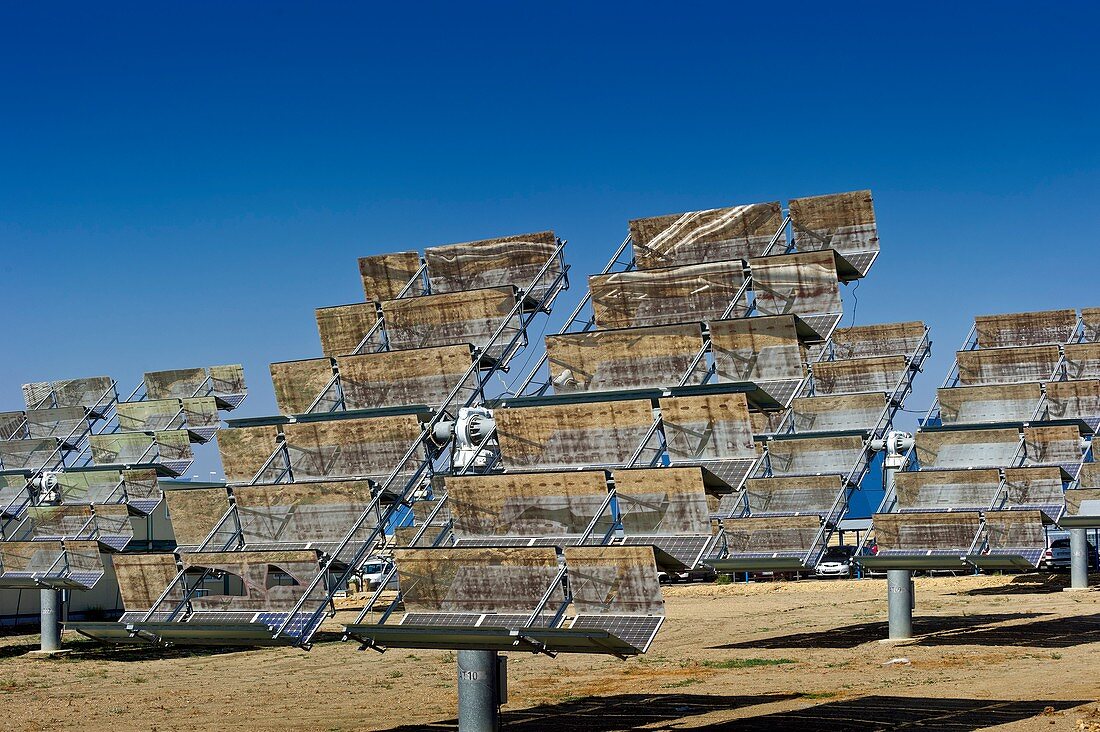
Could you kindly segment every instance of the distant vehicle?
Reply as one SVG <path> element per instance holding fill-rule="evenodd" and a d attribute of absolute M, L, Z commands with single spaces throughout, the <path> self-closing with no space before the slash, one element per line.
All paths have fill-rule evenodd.
<path fill-rule="evenodd" d="M 1045 570 L 1068 569 L 1071 564 L 1070 538 L 1064 538 L 1054 539 L 1043 553 L 1038 567 Z M 1096 550 L 1092 542 L 1087 542 L 1088 565 L 1091 569 L 1096 567 Z"/>
<path fill-rule="evenodd" d="M 361 572 L 365 589 L 375 590 L 376 589 L 392 566 L 391 560 L 373 559 L 367 561 L 363 566 Z M 389 588 L 396 589 L 397 583 L 396 572 L 389 583 Z"/>
<path fill-rule="evenodd" d="M 717 573 L 712 568 L 706 567 L 699 567 L 701 568 L 681 572 L 660 570 L 658 572 L 658 577 L 661 584 L 674 584 L 680 582 L 691 582 L 695 581 L 708 582 L 713 581 L 717 579 Z"/>
<path fill-rule="evenodd" d="M 850 577 L 852 572 L 852 559 L 857 549 L 853 546 L 833 546 L 826 549 L 815 568 L 815 572 L 818 577 Z"/>

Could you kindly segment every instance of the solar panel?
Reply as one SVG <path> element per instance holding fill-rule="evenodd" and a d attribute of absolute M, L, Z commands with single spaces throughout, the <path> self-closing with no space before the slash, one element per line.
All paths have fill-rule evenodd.
<path fill-rule="evenodd" d="M 83 407 L 101 414 L 117 397 L 113 379 L 107 376 L 94 377 L 23 384 L 23 391 L 25 403 L 28 409 L 47 408 Z"/>
<path fill-rule="evenodd" d="M 1100 415 L 1100 380 L 1088 380 L 1086 381 L 1065 381 L 1051 382 L 1046 385 L 1046 399 L 1042 415 L 1042 419 L 1070 419 L 1093 420 Z"/>
<path fill-rule="evenodd" d="M 395 350 L 470 343 L 476 348 L 483 348 L 501 325 L 505 324 L 503 334 L 486 353 L 491 357 L 500 360 L 512 337 L 522 329 L 521 313 L 513 313 L 518 297 L 516 287 L 498 287 L 384 301 L 381 306 L 385 321 L 390 348 Z"/>
<path fill-rule="evenodd" d="M 174 536 L 177 544 L 187 546 L 199 546 L 215 527 L 229 508 L 228 496 L 224 488 L 174 488 L 164 493 Z"/>
<path fill-rule="evenodd" d="M 842 254 L 857 267 L 861 276 L 866 274 L 879 250 L 879 243 L 871 191 L 858 191 L 794 199 L 789 201 L 790 218 L 796 246 L 801 251 L 832 249 Z"/>
<path fill-rule="evenodd" d="M 670 568 L 674 570 L 697 568 L 704 554 L 715 538 L 709 534 L 698 536 L 690 536 L 682 535 L 678 536 L 638 534 L 627 536 L 623 539 L 623 545 L 652 546 L 657 549 L 656 555 L 659 566 L 665 564 L 664 557 L 669 557 L 676 561 Z"/>
<path fill-rule="evenodd" d="M 420 255 L 414 251 L 406 251 L 362 257 L 358 260 L 359 270 L 366 300 L 376 302 L 397 298 L 401 291 L 417 272 L 420 266 Z M 425 293 L 422 281 L 418 280 L 411 285 L 407 296 L 416 296 Z"/>
<path fill-rule="evenodd" d="M 327 357 L 320 358 L 271 363 L 270 370 L 277 405 L 280 413 L 289 415 L 306 413 L 332 380 L 334 372 L 333 360 Z M 334 392 L 325 396 L 314 410 L 320 412 L 332 412 L 338 402 L 338 395 Z"/>
<path fill-rule="evenodd" d="M 1065 500 L 1066 514 L 1076 517 L 1095 517 L 1100 524 L 1100 488 L 1078 488 L 1065 491 Z"/>
<path fill-rule="evenodd" d="M 12 411 L 8 412 L 0 412 L 0 440 L 22 439 L 28 436 L 26 430 L 26 419 L 24 411 Z"/>
<path fill-rule="evenodd" d="M 370 484 L 365 480 L 301 482 L 239 487 L 233 491 L 245 544 L 253 548 L 257 544 L 269 545 L 338 542 L 342 540 L 356 520 L 369 506 L 372 496 Z"/>
<path fill-rule="evenodd" d="M 980 316 L 975 317 L 975 329 L 979 348 L 988 348 L 1006 346 L 1026 346 L 1048 344 L 1063 344 L 1068 341 L 1076 326 L 1077 320 L 1076 311 L 1071 309 L 1049 311 Z"/>
<path fill-rule="evenodd" d="M 328 421 L 291 423 L 283 426 L 285 441 L 295 479 L 337 477 L 379 477 L 388 475 L 399 462 L 410 446 L 420 435 L 420 424 L 415 415 L 396 415 L 370 418 L 346 419 Z M 411 460 L 405 468 L 410 472 L 416 467 Z"/>
<path fill-rule="evenodd" d="M 145 386 L 147 398 L 151 400 L 178 399 L 193 396 L 203 388 L 207 381 L 209 374 L 205 368 L 189 368 L 185 369 L 166 370 L 145 373 L 143 379 Z"/>
<path fill-rule="evenodd" d="M 454 345 L 336 357 L 345 407 L 349 410 L 420 404 L 441 404 L 470 369 L 474 356 L 472 348 L 469 344 Z"/>
<path fill-rule="evenodd" d="M 662 616 L 614 615 L 577 615 L 570 626 L 573 629 L 595 629 L 604 630 L 643 653 L 647 652 L 652 642 L 664 621 Z"/>
<path fill-rule="evenodd" d="M 718 379 L 723 382 L 755 381 L 759 382 L 792 381 L 796 383 L 806 375 L 805 334 L 800 332 L 798 321 L 791 315 L 783 315 L 712 321 L 710 325 L 711 342 Z"/>
<path fill-rule="evenodd" d="M 749 417 L 747 400 L 741 392 L 660 399 L 661 416 L 668 454 L 673 464 L 699 463 L 705 461 L 756 458 L 757 452 L 752 437 L 752 427 Z"/>
<path fill-rule="evenodd" d="M 1031 346 L 1015 348 L 995 348 L 957 352 L 960 386 L 974 386 L 992 384 L 1004 384 L 1035 381 L 1048 381 L 1060 360 L 1061 355 L 1057 346 Z"/>
<path fill-rule="evenodd" d="M 985 513 L 985 530 L 988 550 L 993 551 L 1011 551 L 1018 554 L 1021 550 L 1032 550 L 1040 553 L 1047 545 L 1045 526 L 1042 514 L 1037 510 L 1013 510 L 1011 511 L 989 511 Z"/>
<path fill-rule="evenodd" d="M 757 310 L 763 315 L 840 313 L 843 309 L 838 282 L 836 256 L 830 251 L 801 253 L 750 260 L 749 265 L 751 271 Z"/>
<path fill-rule="evenodd" d="M 639 268 L 646 269 L 751 258 L 763 256 L 775 234 L 784 223 L 780 202 L 770 202 L 672 214 L 631 220 L 629 226 L 635 256 Z"/>
<path fill-rule="evenodd" d="M 717 509 L 714 513 L 714 517 L 719 518 L 735 518 L 741 516 L 746 509 L 744 492 L 736 492 L 721 496 Z"/>
<path fill-rule="evenodd" d="M 276 425 L 262 425 L 221 430 L 218 439 L 218 447 L 224 474 L 228 482 L 249 482 L 263 466 L 276 448 L 280 430 Z"/>
<path fill-rule="evenodd" d="M 791 405 L 794 428 L 796 433 L 860 430 L 869 428 L 877 424 L 886 412 L 887 398 L 885 393 L 867 393 L 830 396 L 819 396 L 795 398 Z"/>
<path fill-rule="evenodd" d="M 979 467 L 1004 467 L 1014 465 L 1020 451 L 1021 435 L 1017 429 L 980 429 L 976 430 L 922 431 L 916 435 L 916 454 L 922 469 L 966 468 Z"/>
<path fill-rule="evenodd" d="M 242 586 L 243 594 L 219 593 L 216 586 L 206 585 L 210 592 L 190 600 L 195 611 L 252 611 L 291 610 L 304 594 L 311 580 L 320 570 L 316 551 L 269 551 L 265 552 L 198 552 L 182 554 L 184 569 L 198 569 L 222 572 L 232 576 Z M 314 587 L 312 596 L 319 600 L 325 595 L 322 587 Z"/>
<path fill-rule="evenodd" d="M 429 626 L 456 627 L 474 627 L 480 623 L 483 615 L 479 613 L 435 613 L 413 612 L 405 615 L 401 620 L 401 624 Z"/>
<path fill-rule="evenodd" d="M 751 517 L 735 519 L 723 522 L 723 532 L 729 554 L 741 557 L 755 556 L 761 558 L 771 557 L 778 552 L 788 555 L 801 556 L 808 552 L 818 536 L 821 529 L 821 518 L 815 515 L 755 518 Z"/>
<path fill-rule="evenodd" d="M 1064 479 L 1060 467 L 1029 467 L 1025 468 L 1012 468 L 1005 471 L 1006 502 L 1003 508 L 1046 507 L 1062 504 L 1064 493 Z"/>
<path fill-rule="evenodd" d="M 858 435 L 844 435 L 842 436 L 822 436 L 788 439 L 772 439 L 767 442 L 768 456 L 768 463 L 773 476 L 813 475 L 818 474 L 836 474 L 847 475 L 857 467 L 861 460 L 865 460 L 863 438 Z"/>
<path fill-rule="evenodd" d="M 1083 458 L 1083 446 L 1079 427 L 1072 425 L 1057 425 L 1053 426 L 1030 426 L 1024 428 L 1024 465 L 1066 465 L 1079 464 Z"/>
<path fill-rule="evenodd" d="M 572 546 L 564 549 L 570 589 L 573 605 L 578 615 L 595 614 L 627 614 L 664 615 L 664 604 L 656 570 L 656 562 L 652 548 L 647 546 L 612 546 L 588 547 Z"/>
<path fill-rule="evenodd" d="M 944 509 L 969 509 L 980 510 L 989 507 L 997 496 L 1001 480 L 999 471 L 994 469 L 986 470 L 954 470 L 901 472 L 896 475 L 897 498 L 899 510 L 914 511 L 928 511 Z"/>
<path fill-rule="evenodd" d="M 908 368 L 907 358 L 903 356 L 884 356 L 844 360 L 819 362 L 812 366 L 815 394 L 829 395 L 864 392 L 880 392 L 893 393 L 896 387 Z"/>
<path fill-rule="evenodd" d="M 916 551 L 934 550 L 965 554 L 972 545 L 980 527 L 981 517 L 977 511 L 961 511 L 952 513 L 938 512 L 892 514 L 875 514 L 873 518 L 875 537 L 880 553 L 884 550 L 910 553 Z"/>
<path fill-rule="evenodd" d="M 127 610 L 120 622 L 140 620 L 144 613 L 131 612 L 151 608 L 164 591 L 172 585 L 168 598 L 171 602 L 182 599 L 181 589 L 174 582 L 177 572 L 177 566 L 173 555 L 165 553 L 155 554 L 115 554 L 110 558 L 119 587 L 119 591 L 124 605 Z M 167 617 L 154 618 L 152 620 L 167 620 Z"/>
<path fill-rule="evenodd" d="M 971 424 L 1028 421 L 1033 417 L 1042 397 L 1042 388 L 1038 382 L 1014 384 L 966 387 L 942 388 L 938 390 L 941 421 L 945 424 Z"/>
<path fill-rule="evenodd" d="M 329 357 L 354 353 L 364 338 L 374 330 L 379 316 L 378 306 L 372 302 L 317 308 L 315 314 L 322 353 Z M 369 351 L 377 350 L 383 343 L 380 330 L 375 332 L 364 348 Z"/>
<path fill-rule="evenodd" d="M 54 438 L 31 439 L 0 441 L 0 462 L 5 470 L 26 470 L 35 471 L 43 467 L 49 469 L 61 464 L 62 457 L 59 440 Z"/>
<path fill-rule="evenodd" d="M 838 475 L 821 475 L 793 477 L 749 479 L 746 483 L 747 500 L 751 514 L 757 516 L 770 514 L 775 515 L 812 514 L 817 515 L 827 515 L 834 505 L 843 487 L 843 477 Z"/>
<path fill-rule="evenodd" d="M 740 261 L 719 261 L 657 269 L 635 270 L 605 275 L 593 275 L 589 279 L 593 310 L 596 322 L 600 328 L 623 328 L 703 321 L 722 317 L 729 305 L 740 292 L 744 281 L 743 266 Z M 747 305 L 738 303 L 734 315 L 742 315 Z"/>
<path fill-rule="evenodd" d="M 92 451 L 93 462 L 97 465 L 112 465 L 156 462 L 170 465 L 172 461 L 189 465 L 193 458 L 189 437 L 186 431 L 177 430 L 152 433 L 120 433 L 92 435 L 89 439 Z"/>
<path fill-rule="evenodd" d="M 1083 328 L 1083 339 L 1088 342 L 1100 342 L 1100 307 L 1095 308 L 1082 308 L 1081 313 Z"/>
<path fill-rule="evenodd" d="M 701 325 L 697 323 L 572 333 L 545 337 L 551 379 L 556 393 L 676 386 L 691 369 L 691 373 L 685 383 L 691 384 L 701 383 L 707 371 L 706 362 L 700 358 L 693 368 L 693 362 L 703 345 Z"/>
<path fill-rule="evenodd" d="M 918 321 L 905 322 L 837 328 L 832 334 L 832 346 L 836 359 L 847 359 L 912 354 L 922 342 L 925 332 L 925 324 Z"/>
<path fill-rule="evenodd" d="M 82 406 L 41 409 L 27 409 L 26 414 L 26 426 L 28 437 L 34 439 L 54 438 L 63 440 L 68 444 L 79 439 L 88 428 L 89 418 L 88 410 Z"/>
<path fill-rule="evenodd" d="M 35 541 L 0 541 L 0 567 L 4 568 L 0 576 L 0 587 L 23 588 L 35 588 L 43 585 L 57 588 L 90 589 L 103 577 L 103 564 L 96 541 L 73 541 L 57 542 Z"/>
<path fill-rule="evenodd" d="M 1075 380 L 1100 378 L 1100 343 L 1082 343 L 1065 346 L 1065 362 L 1067 378 Z"/>
<path fill-rule="evenodd" d="M 635 534 L 662 535 L 685 534 L 710 534 L 711 527 L 702 470 L 696 467 L 672 468 L 614 470 L 617 504 L 621 517 L 622 526 L 628 537 Z"/>
<path fill-rule="evenodd" d="M 439 293 L 457 292 L 532 282 L 556 251 L 557 239 L 553 231 L 543 231 L 426 248 L 425 256 L 432 292 Z M 546 295 L 555 276 L 561 272 L 561 262 L 556 259 L 529 295 L 540 299 Z"/>

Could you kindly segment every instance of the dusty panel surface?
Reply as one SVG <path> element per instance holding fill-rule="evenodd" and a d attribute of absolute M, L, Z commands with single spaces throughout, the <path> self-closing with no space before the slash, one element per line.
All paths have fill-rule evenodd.
<path fill-rule="evenodd" d="M 76 379 L 23 384 L 24 401 L 28 409 L 43 407 L 84 407 L 90 409 L 97 407 L 102 408 L 116 395 L 114 382 L 109 375 Z"/>
<path fill-rule="evenodd" d="M 243 367 L 240 363 L 210 366 L 208 370 L 210 377 L 210 393 L 219 396 L 237 395 L 247 392 Z"/>
<path fill-rule="evenodd" d="M 397 549 L 395 553 L 401 591 L 407 612 L 511 612 L 515 613 L 532 612 L 558 572 L 558 561 L 555 549 L 551 547 L 532 548 L 450 549 Z M 548 609 L 555 609 L 563 602 L 564 596 L 559 587 L 552 594 Z"/>
<path fill-rule="evenodd" d="M 960 385 L 964 386 L 1050 380 L 1061 356 L 1057 346 L 1032 346 L 1030 347 L 989 349 L 957 352 Z"/>
<path fill-rule="evenodd" d="M 234 495 L 246 544 L 265 543 L 335 542 L 342 540 L 358 517 L 366 510 L 372 500 L 368 481 L 339 481 L 315 482 L 311 481 L 235 488 Z"/>
<path fill-rule="evenodd" d="M 607 546 L 603 547 L 566 547 L 564 551 L 574 606 L 578 613 L 614 613 L 663 615 L 664 607 L 653 550 L 650 546 Z"/>
<path fill-rule="evenodd" d="M 346 409 L 365 409 L 414 404 L 440 405 L 471 367 L 473 360 L 470 345 L 460 345 L 374 353 L 336 358 Z"/>
<path fill-rule="evenodd" d="M 907 510 L 960 508 L 985 509 L 993 503 L 1000 485 L 1000 473 L 996 470 L 948 470 L 944 471 L 925 471 L 899 472 L 896 477 L 897 500 L 899 507 Z"/>
<path fill-rule="evenodd" d="M 980 514 L 976 511 L 888 514 L 875 514 L 873 518 L 875 537 L 880 550 L 957 550 L 964 553 L 968 550 L 976 537 L 980 526 Z"/>
<path fill-rule="evenodd" d="M 857 434 L 849 436 L 817 437 L 798 439 L 771 440 L 767 443 L 770 467 L 773 475 L 777 476 L 794 475 L 806 475 L 828 473 L 846 475 L 865 459 L 863 452 L 863 438 Z"/>
<path fill-rule="evenodd" d="M 1081 312 L 1084 334 L 1084 339 L 1089 342 L 1100 342 L 1100 308 L 1082 308 Z"/>
<path fill-rule="evenodd" d="M 40 438 L 18 440 L 0 441 L 0 462 L 6 470 L 37 470 L 44 466 L 52 466 L 60 462 L 59 441 L 53 438 Z M 96 439 L 96 435 L 91 437 L 92 441 Z"/>
<path fill-rule="evenodd" d="M 724 522 L 723 527 L 726 543 L 731 554 L 786 552 L 808 552 L 821 528 L 821 519 L 816 516 L 794 516 L 792 517 L 744 518 Z"/>
<path fill-rule="evenodd" d="M 517 301 L 515 288 L 499 287 L 386 301 L 381 304 L 391 349 L 398 350 L 469 343 L 483 349 L 501 324 L 505 324 L 503 332 L 488 350 L 490 356 L 499 358 L 509 342 L 521 328 L 521 315 L 513 312 Z"/>
<path fill-rule="evenodd" d="M 158 553 L 154 554 L 116 554 L 111 557 L 121 596 L 125 610 L 146 610 L 152 607 L 163 592 L 173 581 L 178 573 L 174 557 L 171 553 Z M 183 596 L 178 587 L 168 597 L 177 600 Z"/>
<path fill-rule="evenodd" d="M 772 239 L 784 222 L 780 202 L 770 202 L 696 211 L 630 220 L 629 227 L 635 257 L 640 270 L 682 265 L 749 258 L 763 256 Z"/>
<path fill-rule="evenodd" d="M 938 468 L 1003 467 L 1012 465 L 1021 446 L 1021 435 L 1017 429 L 990 429 L 986 430 L 968 430 L 933 432 L 921 432 L 916 435 L 916 454 L 922 468 Z"/>
<path fill-rule="evenodd" d="M 420 266 L 420 257 L 417 251 L 405 251 L 371 256 L 359 258 L 358 263 L 365 299 L 374 302 L 397 298 L 401 291 L 417 272 Z M 419 279 L 411 285 L 405 296 L 416 296 L 424 293 L 424 288 Z"/>
<path fill-rule="evenodd" d="M 205 368 L 188 368 L 144 373 L 144 380 L 147 399 L 152 400 L 188 398 L 196 395 L 203 387 L 208 375 Z"/>
<path fill-rule="evenodd" d="M 305 413 L 333 378 L 333 368 L 331 358 L 322 358 L 270 363 L 270 371 L 277 405 L 280 413 L 288 415 Z M 335 398 L 326 397 L 317 407 L 322 411 L 331 410 L 335 403 Z"/>
<path fill-rule="evenodd" d="M 1067 378 L 1075 380 L 1100 378 L 1100 343 L 1082 343 L 1064 346 L 1066 364 L 1065 365 Z"/>
<path fill-rule="evenodd" d="M 711 534 L 711 526 L 702 470 L 696 467 L 678 468 L 635 469 L 614 471 L 617 501 L 623 527 L 628 535 L 633 533 L 658 535 L 695 534 Z"/>
<path fill-rule="evenodd" d="M 322 353 L 329 357 L 354 353 L 368 333 L 375 327 L 378 319 L 378 308 L 373 302 L 318 308 L 315 313 Z M 380 341 L 376 333 L 373 341 L 363 346 L 367 351 L 376 350 Z"/>
<path fill-rule="evenodd" d="M 975 317 L 975 327 L 979 348 L 986 348 L 1008 346 L 1023 346 L 1047 344 L 1063 344 L 1068 341 L 1076 325 L 1077 317 L 1074 309 L 981 316 Z"/>
<path fill-rule="evenodd" d="M 1042 392 L 1040 383 L 1029 383 L 967 387 L 941 388 L 937 392 L 939 400 L 941 419 L 944 424 L 969 424 L 1018 421 L 1027 421 L 1032 419 L 1040 403 Z"/>
<path fill-rule="evenodd" d="M 26 427 L 29 439 L 54 438 L 71 441 L 79 438 L 88 427 L 88 412 L 84 406 L 43 409 L 28 409 L 26 413 Z"/>
<path fill-rule="evenodd" d="M 1046 385 L 1047 400 L 1044 405 L 1043 418 L 1048 419 L 1094 419 L 1100 415 L 1100 380 L 1051 382 Z"/>
<path fill-rule="evenodd" d="M 214 397 L 195 397 L 180 400 L 184 419 L 188 428 L 205 427 L 220 427 L 220 417 L 217 403 Z"/>
<path fill-rule="evenodd" d="M 492 287 L 513 286 L 526 290 L 531 287 L 530 294 L 538 299 L 545 295 L 550 285 L 561 271 L 560 260 L 553 261 L 532 288 L 532 282 L 554 253 L 557 246 L 557 239 L 551 230 L 427 248 L 425 254 L 432 291 L 436 293 L 446 293 Z"/>
<path fill-rule="evenodd" d="M 185 460 L 194 459 L 189 436 L 185 430 L 168 430 L 155 433 L 154 438 L 156 445 L 157 462 Z"/>
<path fill-rule="evenodd" d="M 232 482 L 250 481 L 273 453 L 277 445 L 278 428 L 272 424 L 262 426 L 246 427 L 221 430 L 218 434 L 217 441 L 223 469 L 227 481 Z"/>
<path fill-rule="evenodd" d="M 712 349 L 719 379 L 724 382 L 750 381 L 761 382 L 803 378 L 806 373 L 806 351 L 799 338 L 793 316 L 742 318 L 714 321 L 710 323 Z"/>
<path fill-rule="evenodd" d="M 556 393 L 638 388 L 677 386 L 686 375 L 688 385 L 701 383 L 706 371 L 706 359 L 699 359 L 689 375 L 688 370 L 703 345 L 701 324 L 684 324 L 586 332 L 548 336 L 545 340 L 551 378 Z"/>
<path fill-rule="evenodd" d="M 1030 426 L 1024 428 L 1025 465 L 1075 464 L 1081 462 L 1083 455 L 1079 428 L 1071 425 L 1062 426 Z"/>
<path fill-rule="evenodd" d="M 792 403 L 792 415 L 796 432 L 820 432 L 859 429 L 871 429 L 879 422 L 886 410 L 888 397 L 883 393 L 866 393 L 829 396 L 820 396 L 795 398 Z"/>
<path fill-rule="evenodd" d="M 513 469 L 623 464 L 630 458 L 652 424 L 654 417 L 649 400 L 626 401 L 497 409 L 494 414 L 501 451 L 506 465 Z"/>
<path fill-rule="evenodd" d="M 863 275 L 869 269 L 872 256 L 880 249 L 871 190 L 857 191 L 793 199 L 788 202 L 792 228 L 797 248 L 801 251 L 832 249 L 844 255 Z"/>
<path fill-rule="evenodd" d="M 98 465 L 125 463 L 154 462 L 158 454 L 156 439 L 152 435 L 144 433 L 115 433 L 109 434 L 92 435 L 89 439 L 92 450 L 93 462 Z"/>
<path fill-rule="evenodd" d="M 722 317 L 729 305 L 738 294 L 744 282 L 743 268 L 740 261 L 724 261 L 648 270 L 637 270 L 589 277 L 593 311 L 599 328 L 623 328 L 705 321 Z M 738 302 L 731 315 L 738 316 L 745 312 L 746 302 Z"/>
<path fill-rule="evenodd" d="M 234 575 L 242 581 L 244 595 L 211 594 L 191 599 L 195 610 L 265 610 L 270 611 L 291 610 L 304 594 L 307 586 L 320 569 L 316 551 L 269 551 L 256 552 L 187 553 L 182 556 L 185 567 L 221 571 Z M 311 595 L 319 601 L 325 597 L 320 582 Z"/>
<path fill-rule="evenodd" d="M 164 491 L 169 517 L 177 544 L 187 546 L 199 546 L 215 527 L 229 508 L 228 496 L 224 488 L 202 488 L 200 489 L 177 489 Z"/>
<path fill-rule="evenodd" d="M 90 539 L 94 533 L 93 514 L 90 504 L 81 506 L 31 506 L 26 508 L 31 536 L 38 539 L 55 538 L 53 539 L 74 538 Z M 125 513 L 125 507 L 121 507 Z"/>
<path fill-rule="evenodd" d="M 843 309 L 836 269 L 835 257 L 831 251 L 802 253 L 751 260 L 749 264 L 752 276 L 757 308 L 762 315 L 841 313 Z"/>
<path fill-rule="evenodd" d="M 122 493 L 121 485 L 123 478 L 123 471 L 90 471 L 86 472 L 65 472 L 57 474 L 58 486 L 63 504 L 94 503 L 103 503 L 119 499 Z"/>
<path fill-rule="evenodd" d="M 835 475 L 786 477 L 750 479 L 745 483 L 749 507 L 752 514 L 769 513 L 811 513 L 826 514 L 832 508 L 842 488 L 842 479 Z"/>
<path fill-rule="evenodd" d="M 1091 516 L 1100 514 L 1100 488 L 1080 488 L 1066 491 L 1065 496 L 1066 514 L 1076 516 Z"/>
<path fill-rule="evenodd" d="M 835 358 L 844 359 L 894 355 L 903 355 L 908 356 L 914 353 L 923 340 L 925 332 L 925 324 L 919 321 L 867 325 L 836 329 L 832 336 Z"/>
<path fill-rule="evenodd" d="M 389 474 L 420 434 L 420 424 L 413 414 L 361 419 L 344 419 L 325 422 L 287 424 L 283 429 L 295 479 L 333 477 L 366 477 L 383 478 Z M 409 461 L 401 473 L 412 472 L 420 459 L 417 455 Z"/>
<path fill-rule="evenodd" d="M 0 543 L 0 564 L 5 574 L 12 572 L 29 572 L 42 573 L 47 577 L 56 577 L 67 570 L 74 573 L 102 574 L 103 570 L 102 556 L 96 541 L 65 541 L 64 546 L 59 542 L 30 542 L 9 541 Z M 89 578 L 88 586 L 94 584 L 96 578 Z"/>
<path fill-rule="evenodd" d="M 884 356 L 835 361 L 823 361 L 813 365 L 815 393 L 826 395 L 865 392 L 882 392 L 892 394 L 909 367 L 905 356 Z"/>
<path fill-rule="evenodd" d="M 184 419 L 182 412 L 182 402 L 178 399 L 161 399 L 119 403 L 117 407 L 118 420 L 120 430 L 126 432 L 137 432 L 154 431 L 168 429 L 179 429 Z"/>
<path fill-rule="evenodd" d="M 26 432 L 25 415 L 23 411 L 12 411 L 8 412 L 0 412 L 0 440 L 18 439 L 26 436 Z"/>
<path fill-rule="evenodd" d="M 660 403 L 663 428 L 669 454 L 673 463 L 755 457 L 757 453 L 752 438 L 752 427 L 744 393 L 668 398 L 661 398 Z"/>
<path fill-rule="evenodd" d="M 1020 510 L 1011 511 L 991 511 L 985 513 L 985 532 L 990 550 L 1022 549 L 1043 549 L 1047 547 L 1042 514 L 1038 511 Z"/>
<path fill-rule="evenodd" d="M 1061 470 L 1057 467 L 1027 467 L 1025 468 L 1010 468 L 1005 471 L 1005 483 L 1007 506 L 1049 506 L 1063 503 L 1064 485 Z"/>
<path fill-rule="evenodd" d="M 446 478 L 448 505 L 453 518 L 455 535 L 461 537 L 494 536 L 528 536 L 532 537 L 582 533 L 601 507 L 608 494 L 606 474 L 602 471 L 524 474 L 514 473 Z M 608 508 L 602 521 L 597 524 L 596 533 L 602 535 L 611 525 L 611 512 Z"/>

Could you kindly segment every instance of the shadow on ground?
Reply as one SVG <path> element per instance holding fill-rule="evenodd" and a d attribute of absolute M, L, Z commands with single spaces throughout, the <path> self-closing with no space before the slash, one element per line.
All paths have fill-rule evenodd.
<path fill-rule="evenodd" d="M 1049 574 L 1031 573 L 1017 575 L 1007 584 L 991 587 L 977 588 L 953 593 L 959 596 L 996 596 L 1058 593 L 1069 586 L 1069 573 L 1059 574 Z"/>
<path fill-rule="evenodd" d="M 879 696 L 869 697 L 817 704 L 796 710 L 766 714 L 691 728 L 698 732 L 773 732 L 786 729 L 805 731 L 827 730 L 831 732 L 889 730 L 917 727 L 929 729 L 949 729 L 962 732 L 1015 722 L 1044 714 L 1054 714 L 1089 701 L 1021 701 Z M 667 695 L 620 695 L 605 697 L 591 697 L 502 714 L 503 727 L 511 732 L 620 732 L 645 728 L 649 730 L 679 730 L 689 718 L 720 711 L 741 709 L 762 704 L 797 699 L 798 695 L 732 696 L 671 694 Z M 456 719 L 433 723 L 395 727 L 387 732 L 411 732 L 416 729 L 431 732 L 450 732 L 456 729 Z"/>
<path fill-rule="evenodd" d="M 963 645 L 1033 647 L 1038 648 L 1063 648 L 1100 642 L 1100 613 L 1086 616 L 1062 617 L 1028 623 L 998 627 L 978 628 L 937 634 L 919 639 L 917 645 L 926 646 Z"/>
<path fill-rule="evenodd" d="M 888 624 L 884 621 L 843 626 L 824 631 L 794 634 L 714 646 L 709 649 L 776 649 L 799 648 L 830 648 L 834 649 L 853 648 L 865 643 L 888 638 Z M 982 614 L 959 616 L 945 616 L 913 617 L 913 629 L 915 635 L 935 634 L 972 628 L 1008 621 L 1042 617 L 1041 613 L 1006 613 L 1002 614 Z"/>

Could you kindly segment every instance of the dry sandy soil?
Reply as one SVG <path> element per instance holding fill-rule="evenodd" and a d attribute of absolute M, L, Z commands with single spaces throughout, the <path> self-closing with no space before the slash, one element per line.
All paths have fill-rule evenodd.
<path fill-rule="evenodd" d="M 688 586 L 667 589 L 668 621 L 648 655 L 627 661 L 601 657 L 510 655 L 510 700 L 504 711 L 509 730 L 584 730 L 862 730 L 917 728 L 933 730 L 1100 730 L 1100 683 L 1096 661 L 1100 646 L 1100 592 L 1062 593 L 1065 577 L 1016 576 L 917 579 L 917 640 L 904 645 L 885 644 L 885 582 L 880 580 Z M 451 730 L 456 707 L 454 655 L 448 652 L 358 651 L 354 645 L 325 639 L 309 651 L 274 649 L 196 653 L 180 650 L 105 648 L 69 636 L 74 653 L 61 660 L 37 660 L 22 655 L 36 645 L 36 635 L 0 637 L 0 729 L 21 730 L 404 730 Z"/>

